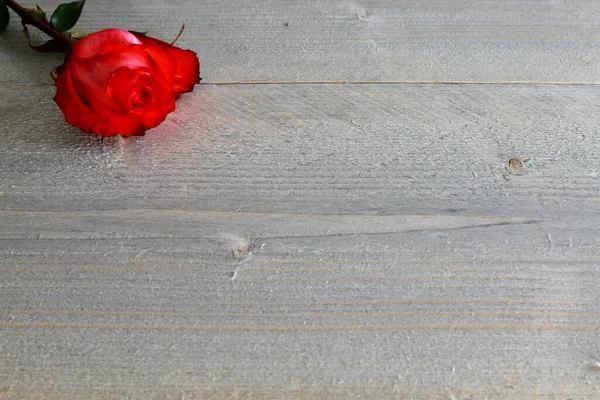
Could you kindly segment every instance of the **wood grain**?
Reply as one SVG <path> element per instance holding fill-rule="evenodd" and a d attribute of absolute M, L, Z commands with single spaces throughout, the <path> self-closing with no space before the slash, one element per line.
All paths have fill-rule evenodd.
<path fill-rule="evenodd" d="M 600 189 L 598 182 L 600 143 L 596 138 L 600 119 L 597 86 L 497 85 L 201 85 L 195 92 L 184 96 L 167 122 L 142 138 L 101 140 L 81 134 L 67 125 L 52 99 L 52 87 L 3 87 L 0 95 L 14 100 L 1 104 L 5 129 L 0 142 L 5 151 L 0 166 L 5 185 L 1 205 L 7 210 L 179 209 L 184 210 L 346 214 L 459 214 L 521 218 L 589 217 L 597 211 Z M 520 171 L 507 170 L 509 160 L 515 157 L 525 160 Z"/>
<path fill-rule="evenodd" d="M 185 21 L 186 30 L 179 44 L 201 54 L 204 83 L 181 98 L 166 122 L 143 137 L 99 139 L 68 126 L 54 103 L 49 71 L 62 58 L 35 54 L 26 47 L 15 18 L 0 42 L 0 384 L 0 399 L 278 399 L 282 398 L 471 399 L 595 399 L 600 391 L 600 277 L 599 159 L 600 89 L 598 78 L 600 19 L 597 1 L 331 1 L 235 0 L 203 2 L 130 0 L 87 3 L 79 28 L 96 30 L 111 26 L 143 30 L 168 41 Z M 41 1 L 40 5 L 50 11 L 59 1 Z"/>
<path fill-rule="evenodd" d="M 111 27 L 148 31 L 156 37 L 171 41 L 183 23 L 187 28 L 178 45 L 197 51 L 202 61 L 202 75 L 206 82 L 246 82 L 251 81 L 290 82 L 529 82 L 598 83 L 598 66 L 600 62 L 600 16 L 597 0 L 561 1 L 476 1 L 404 0 L 337 1 L 235 0 L 202 2 L 133 0 L 88 2 L 77 28 L 83 30 L 94 31 Z M 49 72 L 52 67 L 61 63 L 60 57 L 36 54 L 28 49 L 15 19 L 7 32 L 0 41 L 0 82 L 26 84 L 51 83 Z M 50 12 L 60 1 L 43 0 L 37 3 Z"/>
<path fill-rule="evenodd" d="M 349 235 L 343 226 L 361 216 L 294 215 L 284 216 L 215 213 L 123 210 L 87 212 L 4 212 L 2 279 L 0 332 L 3 361 L 0 367 L 6 398 L 124 398 L 236 397 L 281 398 L 353 397 L 406 398 L 490 397 L 593 397 L 596 390 L 597 335 L 600 304 L 596 271 L 598 248 L 588 244 L 598 236 L 598 229 L 582 231 L 573 226 L 561 233 L 570 236 L 572 243 L 559 242 L 555 222 L 518 225 L 479 225 L 456 215 L 452 220 L 465 225 L 428 227 L 429 216 L 383 216 L 380 225 L 406 222 L 410 229 L 384 233 L 355 222 Z M 27 232 L 39 234 L 40 239 L 21 239 L 23 223 L 29 225 Z M 93 225 L 102 227 L 103 236 L 87 233 Z M 555 234 L 554 244 L 548 241 L 547 232 Z M 328 225 L 334 232 L 322 232 L 322 225 Z"/>
<path fill-rule="evenodd" d="M 0 396 L 9 399 L 51 398 L 133 399 L 228 398 L 594 398 L 598 387 L 599 253 L 597 130 L 599 118 L 596 86 L 524 85 L 204 85 L 184 96 L 167 122 L 141 138 L 100 140 L 67 127 L 51 99 L 52 87 L 0 87 L 0 111 L 4 117 L 0 163 L 0 305 Z"/>

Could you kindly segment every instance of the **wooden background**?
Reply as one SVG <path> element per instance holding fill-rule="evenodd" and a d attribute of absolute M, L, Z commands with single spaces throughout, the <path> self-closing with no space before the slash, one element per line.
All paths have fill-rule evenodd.
<path fill-rule="evenodd" d="M 52 98 L 54 91 L 49 72 L 62 58 L 29 51 L 15 17 L 0 42 L 0 399 L 159 399 L 227 398 L 580 399 L 600 397 L 600 184 L 600 85 L 600 5 L 597 0 L 465 1 L 423 0 L 383 1 L 117 0 L 88 2 L 78 28 L 93 31 L 112 26 L 147 31 L 159 38 L 171 40 L 184 22 L 187 28 L 178 44 L 201 55 L 203 83 L 182 98 L 166 122 L 143 137 L 101 140 L 67 125 Z M 37 3 L 50 12 L 60 2 L 43 0 Z M 522 159 L 521 169 L 507 165 L 510 158 Z"/>

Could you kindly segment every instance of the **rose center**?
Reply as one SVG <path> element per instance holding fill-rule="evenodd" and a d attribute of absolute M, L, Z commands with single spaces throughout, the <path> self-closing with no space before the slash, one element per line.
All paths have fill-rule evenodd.
<path fill-rule="evenodd" d="M 136 87 L 133 91 L 129 98 L 129 106 L 133 108 L 137 108 L 145 106 L 150 100 L 152 95 L 152 91 L 151 87 L 145 86 L 140 87 Z"/>
<path fill-rule="evenodd" d="M 154 101 L 155 92 L 154 81 L 151 74 L 148 70 L 142 68 L 134 69 L 127 67 L 122 67 L 111 73 L 108 81 L 107 90 L 107 95 L 113 102 L 112 107 L 117 111 L 127 113 L 131 111 L 140 112 L 151 105 Z"/>

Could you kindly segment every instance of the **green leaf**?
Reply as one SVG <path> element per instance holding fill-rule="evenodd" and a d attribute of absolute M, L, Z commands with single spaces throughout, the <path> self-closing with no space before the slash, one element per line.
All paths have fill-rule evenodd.
<path fill-rule="evenodd" d="M 73 40 L 77 41 L 85 37 L 90 34 L 90 32 L 84 31 L 75 31 L 73 32 L 65 32 L 65 34 Z"/>
<path fill-rule="evenodd" d="M 7 26 L 10 18 L 7 6 L 5 5 L 4 0 L 0 0 L 0 34 L 3 33 Z"/>
<path fill-rule="evenodd" d="M 144 32 L 140 31 L 131 30 L 127 31 L 133 34 L 136 35 L 146 36 L 149 32 L 150 31 L 142 31 Z"/>
<path fill-rule="evenodd" d="M 46 13 L 37 5 L 36 4 L 36 8 L 30 8 L 26 9 L 32 16 L 35 20 L 39 21 L 48 22 L 46 17 Z"/>
<path fill-rule="evenodd" d="M 61 32 L 65 32 L 72 28 L 76 23 L 80 16 L 84 5 L 86 0 L 81 0 L 68 3 L 64 3 L 58 6 L 52 15 L 50 21 L 51 26 L 55 29 Z"/>

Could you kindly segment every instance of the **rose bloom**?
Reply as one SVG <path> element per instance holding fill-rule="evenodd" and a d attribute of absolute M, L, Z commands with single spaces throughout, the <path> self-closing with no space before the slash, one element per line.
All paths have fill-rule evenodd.
<path fill-rule="evenodd" d="M 191 91 L 201 79 L 199 75 L 200 65 L 198 57 L 193 51 L 180 49 L 165 42 L 147 36 L 118 29 L 107 29 L 89 35 L 74 43 L 72 54 L 67 55 L 65 62 L 57 71 L 55 82 L 57 89 L 54 99 L 64 114 L 67 122 L 88 133 L 97 133 L 104 136 L 125 135 L 143 135 L 146 130 L 157 126 L 164 121 L 169 113 L 175 110 L 175 102 L 183 92 Z"/>

